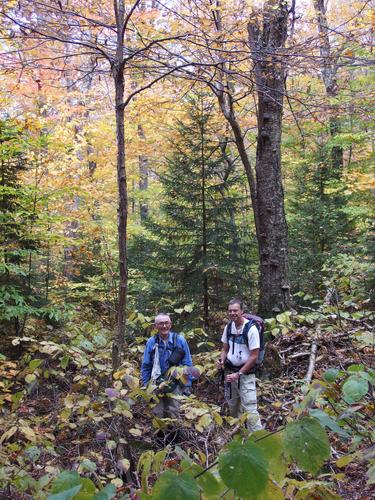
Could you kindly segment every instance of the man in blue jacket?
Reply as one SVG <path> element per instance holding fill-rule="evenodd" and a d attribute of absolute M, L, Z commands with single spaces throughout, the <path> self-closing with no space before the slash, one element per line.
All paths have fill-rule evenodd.
<path fill-rule="evenodd" d="M 143 385 L 146 385 L 152 378 L 156 378 L 159 375 L 164 375 L 170 367 L 170 357 L 177 349 L 181 354 L 181 358 L 176 366 L 192 366 L 192 360 L 188 344 L 183 336 L 171 331 L 172 322 L 168 314 L 158 314 L 155 318 L 154 326 L 158 333 L 147 340 L 141 368 L 141 376 Z M 155 416 L 162 418 L 166 417 L 175 418 L 178 416 L 179 408 L 179 401 L 166 395 L 158 395 L 160 402 L 152 409 Z M 173 394 L 180 395 L 190 390 L 191 382 L 186 386 L 183 386 L 180 381 L 172 391 Z"/>

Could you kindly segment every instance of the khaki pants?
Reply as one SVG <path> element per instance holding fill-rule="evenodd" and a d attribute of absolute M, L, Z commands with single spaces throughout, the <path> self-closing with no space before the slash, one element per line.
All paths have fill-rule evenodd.
<path fill-rule="evenodd" d="M 256 383 L 254 374 L 249 374 L 247 375 L 242 375 L 238 381 L 232 382 L 230 384 L 228 400 L 229 410 L 231 416 L 236 418 L 245 412 L 249 414 L 247 422 L 247 428 L 252 432 L 263 429 L 257 407 Z"/>
<path fill-rule="evenodd" d="M 180 401 L 171 397 L 164 395 L 158 395 L 159 401 L 152 410 L 153 414 L 159 418 L 178 418 L 179 414 L 180 405 Z M 182 388 L 178 383 L 176 387 L 171 394 L 182 395 Z"/>

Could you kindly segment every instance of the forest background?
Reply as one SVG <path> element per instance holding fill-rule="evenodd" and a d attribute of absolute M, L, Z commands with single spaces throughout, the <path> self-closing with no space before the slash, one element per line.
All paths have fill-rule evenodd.
<path fill-rule="evenodd" d="M 98 387 L 104 387 L 112 373 L 116 384 L 126 375 L 131 389 L 137 390 L 134 374 L 154 315 L 161 310 L 172 314 L 175 329 L 184 331 L 208 379 L 213 375 L 213 349 L 217 346 L 229 298 L 240 296 L 250 311 L 259 311 L 267 320 L 269 339 L 306 328 L 305 339 L 315 338 L 316 330 L 335 334 L 358 324 L 353 334 L 357 349 L 373 350 L 374 258 L 374 219 L 373 45 L 374 13 L 367 1 L 187 1 L 182 2 L 30 1 L 1 2 L 1 38 L 0 195 L 1 217 L 0 311 L 3 386 L 2 407 L 5 430 L 15 430 L 0 441 L 31 476 L 25 483 L 17 468 L 3 469 L 3 486 L 27 492 L 48 489 L 54 473 L 50 472 L 45 485 L 37 483 L 32 460 L 24 458 L 30 446 L 39 450 L 43 440 L 32 419 L 23 425 L 15 424 L 27 401 L 38 393 L 44 376 L 54 386 L 58 377 L 71 378 L 71 384 L 60 392 L 61 401 L 73 394 L 69 415 L 58 413 L 56 425 L 59 430 L 78 432 L 72 416 L 79 406 L 82 415 L 97 403 L 94 387 L 88 400 L 79 400 L 79 385 L 93 370 L 100 373 Z M 368 394 L 368 365 L 351 356 L 339 363 L 342 390 L 350 377 L 349 365 L 356 361 L 360 390 L 345 403 L 353 404 Z M 116 459 L 121 456 L 126 472 L 133 473 L 134 453 L 116 442 Z M 23 427 L 26 444 L 17 448 L 12 441 Z M 194 422 L 204 432 L 221 419 Z M 196 421 L 213 412 L 198 408 Z M 204 450 L 203 466 L 215 450 Z M 140 421 L 133 430 L 134 438 L 143 428 Z M 121 418 L 129 418 L 129 408 L 122 409 Z"/>

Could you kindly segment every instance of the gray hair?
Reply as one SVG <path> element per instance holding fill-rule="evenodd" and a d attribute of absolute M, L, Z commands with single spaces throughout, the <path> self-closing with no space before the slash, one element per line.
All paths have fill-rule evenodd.
<path fill-rule="evenodd" d="M 233 298 L 232 301 L 231 299 L 228 305 L 230 306 L 231 305 L 237 304 L 239 305 L 241 310 L 243 311 L 244 309 L 244 305 L 242 300 L 237 298 Z"/>
<path fill-rule="evenodd" d="M 163 318 L 167 318 L 170 322 L 171 321 L 170 316 L 168 314 L 164 313 L 160 313 L 156 315 L 155 318 L 154 322 L 155 324 Z"/>

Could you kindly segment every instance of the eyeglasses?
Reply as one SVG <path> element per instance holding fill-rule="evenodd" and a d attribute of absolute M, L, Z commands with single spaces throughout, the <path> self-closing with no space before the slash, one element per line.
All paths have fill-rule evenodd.
<path fill-rule="evenodd" d="M 155 324 L 158 326 L 169 326 L 170 322 L 171 321 L 163 321 L 165 322 L 159 322 Z"/>

